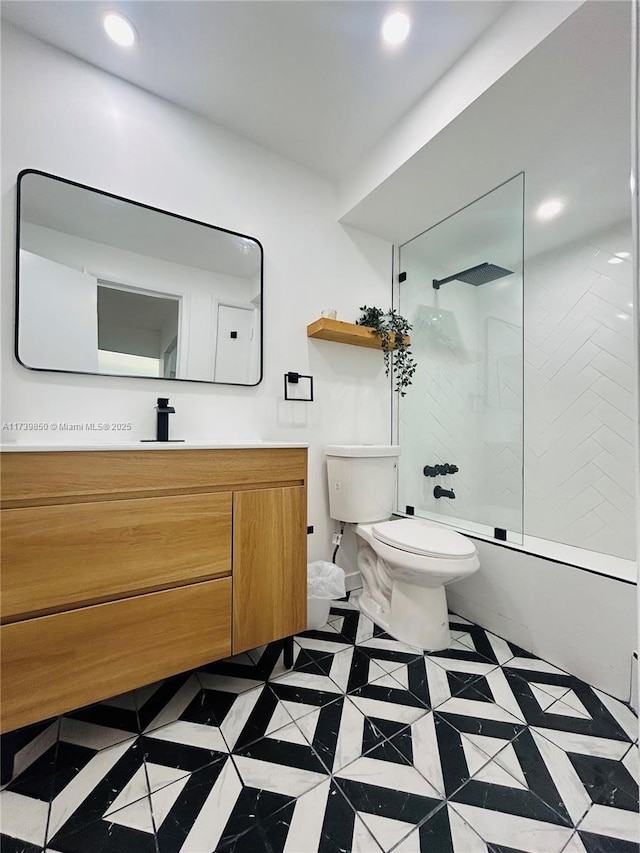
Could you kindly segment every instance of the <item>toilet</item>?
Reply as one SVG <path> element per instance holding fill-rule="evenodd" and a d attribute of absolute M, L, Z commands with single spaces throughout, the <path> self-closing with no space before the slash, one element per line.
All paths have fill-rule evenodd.
<path fill-rule="evenodd" d="M 330 516 L 337 521 L 355 523 L 358 547 L 357 564 L 362 576 L 363 590 L 358 600 L 360 611 L 393 637 L 415 647 L 430 651 L 446 649 L 450 642 L 445 586 L 473 574 L 480 567 L 477 552 L 471 540 L 448 528 L 420 518 L 391 519 L 396 487 L 397 459 L 400 454 L 400 446 L 368 445 L 331 445 L 326 447 Z"/>

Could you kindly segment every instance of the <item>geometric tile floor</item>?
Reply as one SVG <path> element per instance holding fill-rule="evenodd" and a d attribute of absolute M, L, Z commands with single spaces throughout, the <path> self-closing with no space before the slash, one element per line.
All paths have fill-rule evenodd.
<path fill-rule="evenodd" d="M 429 655 L 388 637 L 347 601 L 334 602 L 327 627 L 296 636 L 294 669 L 283 667 L 282 641 L 66 715 L 34 731 L 34 738 L 17 754 L 14 778 L 0 793 L 2 853 L 296 853 L 377 853 L 381 851 L 447 853 L 630 853 L 639 851 L 637 719 L 626 705 L 462 618 L 450 614 L 452 641 L 449 649 Z"/>

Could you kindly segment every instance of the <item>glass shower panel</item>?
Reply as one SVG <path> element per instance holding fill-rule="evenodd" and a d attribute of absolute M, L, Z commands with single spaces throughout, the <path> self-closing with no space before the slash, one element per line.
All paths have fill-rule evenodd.
<path fill-rule="evenodd" d="M 496 528 L 505 532 L 507 540 L 521 543 L 523 526 L 523 222 L 524 174 L 520 174 L 398 248 L 400 274 L 395 297 L 399 312 L 412 324 L 412 350 L 418 366 L 405 398 L 395 395 L 395 435 L 402 449 L 398 472 L 398 512 L 452 524 L 460 529 L 494 536 Z M 441 489 L 456 495 L 436 497 Z"/>

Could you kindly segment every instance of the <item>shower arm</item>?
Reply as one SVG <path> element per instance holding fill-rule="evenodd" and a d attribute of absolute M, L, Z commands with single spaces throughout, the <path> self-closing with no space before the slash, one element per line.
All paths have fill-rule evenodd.
<path fill-rule="evenodd" d="M 441 285 L 458 279 L 463 276 L 473 272 L 487 265 L 488 264 L 484 263 L 462 271 L 450 276 L 443 279 L 433 279 L 433 288 L 437 290 L 439 289 Z"/>

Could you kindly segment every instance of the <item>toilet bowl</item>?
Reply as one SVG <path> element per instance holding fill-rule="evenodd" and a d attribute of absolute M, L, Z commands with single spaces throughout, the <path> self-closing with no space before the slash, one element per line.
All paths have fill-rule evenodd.
<path fill-rule="evenodd" d="M 444 526 L 415 517 L 390 520 L 396 484 L 397 457 L 401 454 L 399 446 L 333 445 L 326 448 L 330 514 L 336 520 L 355 523 L 358 548 L 357 564 L 362 576 L 363 589 L 358 601 L 359 609 L 381 628 L 395 638 L 420 649 L 434 651 L 446 649 L 450 642 L 445 586 L 473 574 L 479 567 L 478 555 L 471 540 Z"/>
<path fill-rule="evenodd" d="M 430 651 L 446 649 L 450 642 L 445 586 L 469 576 L 480 568 L 476 548 L 470 540 L 454 531 L 423 520 L 414 518 L 356 525 L 358 547 L 357 564 L 362 576 L 363 590 L 358 600 L 360 610 L 393 637 L 415 647 Z"/>

